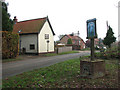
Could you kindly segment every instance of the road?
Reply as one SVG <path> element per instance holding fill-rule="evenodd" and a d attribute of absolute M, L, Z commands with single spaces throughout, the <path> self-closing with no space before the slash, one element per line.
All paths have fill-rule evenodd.
<path fill-rule="evenodd" d="M 80 58 L 78 57 L 83 56 L 90 55 L 90 52 L 88 51 L 82 51 L 79 53 L 70 54 L 62 55 L 47 57 L 39 57 L 37 58 L 24 60 L 11 62 L 5 63 L 2 64 L 2 77 L 3 79 L 9 77 L 9 76 L 13 76 L 24 72 L 33 70 L 34 69 L 40 69 L 38 68 L 49 66 L 54 64 L 57 63 L 67 60 L 75 58 Z"/>

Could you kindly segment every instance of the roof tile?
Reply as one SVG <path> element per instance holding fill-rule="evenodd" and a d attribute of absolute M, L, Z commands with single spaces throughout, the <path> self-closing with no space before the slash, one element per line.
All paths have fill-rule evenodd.
<path fill-rule="evenodd" d="M 20 34 L 25 33 L 39 33 L 44 24 L 46 20 L 46 16 L 45 18 L 42 18 L 30 20 L 18 22 L 15 24 L 14 23 L 13 32 L 17 33 L 21 30 Z"/>

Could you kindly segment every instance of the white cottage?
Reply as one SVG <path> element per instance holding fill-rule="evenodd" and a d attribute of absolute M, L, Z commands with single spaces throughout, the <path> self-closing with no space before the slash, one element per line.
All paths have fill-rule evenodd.
<path fill-rule="evenodd" d="M 15 21 L 17 21 L 16 17 L 14 17 L 14 21 L 15 23 L 13 28 L 13 32 L 15 33 L 19 33 L 20 37 L 20 41 L 19 46 L 20 44 L 20 49 L 21 53 L 23 51 L 26 53 L 32 53 L 37 54 L 50 52 L 54 52 L 54 36 L 55 34 L 53 30 L 49 20 L 48 17 L 41 18 L 37 19 L 30 20 L 18 22 Z"/>

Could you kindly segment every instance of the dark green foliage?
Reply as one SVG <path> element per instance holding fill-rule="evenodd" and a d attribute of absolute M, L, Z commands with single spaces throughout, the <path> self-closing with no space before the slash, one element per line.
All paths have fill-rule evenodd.
<path fill-rule="evenodd" d="M 54 45 L 56 45 L 60 43 L 59 39 L 58 41 L 53 42 L 56 44 Z"/>
<path fill-rule="evenodd" d="M 65 35 L 60 35 L 58 36 L 59 40 Z"/>
<path fill-rule="evenodd" d="M 103 44 L 103 41 L 100 37 L 99 39 L 98 45 L 102 50 L 104 46 Z"/>
<path fill-rule="evenodd" d="M 95 50 L 99 50 L 98 45 L 97 47 L 96 45 Z"/>
<path fill-rule="evenodd" d="M 13 22 L 10 18 L 10 14 L 8 13 L 6 12 L 8 12 L 7 5 L 5 2 L 2 2 L 2 31 L 12 31 L 13 29 Z"/>
<path fill-rule="evenodd" d="M 118 56 L 120 60 L 120 40 L 118 43 Z"/>
<path fill-rule="evenodd" d="M 103 52 L 97 53 L 95 53 L 95 57 L 97 58 L 108 59 L 119 59 L 120 57 L 120 50 L 119 52 L 118 47 L 114 47 L 116 46 L 112 47 Z"/>
<path fill-rule="evenodd" d="M 19 37 L 18 34 L 14 34 L 10 32 L 2 32 L 2 57 L 3 59 L 14 58 L 18 55 L 18 51 L 19 45 L 18 46 L 19 42 L 18 39 L 19 41 Z"/>
<path fill-rule="evenodd" d="M 104 37 L 103 43 L 109 47 L 110 48 L 112 43 L 116 41 L 116 37 L 114 37 L 113 33 L 114 35 L 114 33 L 111 27 L 109 25 L 109 28 L 107 32 L 105 39 Z"/>
<path fill-rule="evenodd" d="M 72 41 L 70 37 L 67 42 L 67 44 L 72 44 Z"/>

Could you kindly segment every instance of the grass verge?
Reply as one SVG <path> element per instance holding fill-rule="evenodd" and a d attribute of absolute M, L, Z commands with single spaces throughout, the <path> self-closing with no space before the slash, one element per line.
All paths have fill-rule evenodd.
<path fill-rule="evenodd" d="M 86 49 L 82 49 L 81 51 L 90 51 L 90 48 L 84 48 Z"/>
<path fill-rule="evenodd" d="M 11 77 L 4 79 L 2 85 L 3 83 L 3 88 L 35 88 L 33 87 L 40 88 L 118 88 L 118 67 L 117 60 L 105 60 L 106 66 L 106 76 L 101 78 L 95 79 L 90 79 L 80 78 L 80 61 L 77 57 L 77 59 L 73 59 L 69 60 L 59 63 L 52 65 L 51 66 L 42 68 L 27 72 Z M 87 57 L 82 57 L 84 58 L 79 58 L 82 59 Z"/>
<path fill-rule="evenodd" d="M 47 55 L 47 57 L 50 56 L 62 55 L 66 54 L 79 53 L 79 51 L 68 51 L 70 52 L 65 52 L 57 54 L 55 53 L 50 53 L 42 55 L 46 57 Z M 12 61 L 16 61 L 23 60 L 23 58 L 21 56 L 20 58 L 10 59 L 6 59 L 2 60 L 2 63 L 11 62 Z"/>
<path fill-rule="evenodd" d="M 6 59 L 2 60 L 2 64 L 3 63 L 14 61 L 23 60 L 20 58 L 17 58 L 13 59 Z"/>
<path fill-rule="evenodd" d="M 79 53 L 79 51 L 68 51 L 70 52 L 65 52 L 57 54 L 58 53 L 50 53 L 44 55 L 46 56 L 54 56 L 59 55 L 70 54 L 75 53 Z"/>

